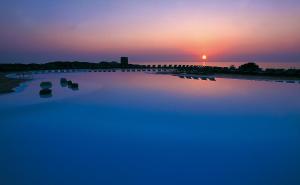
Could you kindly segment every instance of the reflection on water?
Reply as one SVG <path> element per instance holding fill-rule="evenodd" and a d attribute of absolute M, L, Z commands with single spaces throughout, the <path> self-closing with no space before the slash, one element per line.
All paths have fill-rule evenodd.
<path fill-rule="evenodd" d="M 188 79 L 199 80 L 199 79 L 203 80 L 216 81 L 216 78 L 213 76 L 209 76 L 193 75 L 186 74 L 183 74 L 179 75 L 174 75 L 182 79 Z"/>
<path fill-rule="evenodd" d="M 51 98 L 52 97 L 52 93 L 48 93 L 44 94 L 40 92 L 40 94 L 39 94 L 41 98 Z"/>
<path fill-rule="evenodd" d="M 68 82 L 66 78 L 61 78 L 60 81 L 61 87 L 67 87 L 68 86 Z"/>
<path fill-rule="evenodd" d="M 260 76 L 248 76 L 230 75 L 209 75 L 211 76 L 204 75 L 206 76 L 201 75 L 185 74 L 180 74 L 178 75 L 173 75 L 181 79 L 185 79 L 189 80 L 193 79 L 194 80 L 199 80 L 199 79 L 203 80 L 216 81 L 216 80 L 217 77 L 224 78 L 232 79 L 245 80 L 263 81 L 270 82 L 284 83 L 293 84 L 299 83 L 300 85 L 300 80 L 277 80 L 277 78 Z"/>
<path fill-rule="evenodd" d="M 40 97 L 43 98 L 51 98 L 52 96 L 52 83 L 51 81 L 47 82 L 49 81 L 45 82 L 41 82 L 40 84 L 41 89 L 42 88 L 39 92 Z M 65 78 L 61 78 L 60 81 L 60 85 L 62 88 L 69 87 L 67 88 L 73 91 L 78 91 L 79 89 L 79 84 L 72 81 L 73 80 L 68 80 Z M 57 73 L 56 75 L 58 75 Z"/>
<path fill-rule="evenodd" d="M 3 184 L 129 184 L 260 184 L 286 184 L 295 185 L 300 183 L 299 171 L 300 167 L 300 114 L 300 88 L 299 84 L 246 80 L 215 78 L 216 81 L 209 80 L 180 78 L 169 75 L 159 75 L 140 73 L 63 73 L 65 79 L 80 84 L 80 91 L 76 92 L 61 86 L 61 74 L 37 74 L 22 92 L 0 96 L 0 132 L 1 152 L 0 179 Z M 54 96 L 49 99 L 40 98 L 37 93 L 40 89 L 39 84 L 43 81 L 52 81 Z"/>

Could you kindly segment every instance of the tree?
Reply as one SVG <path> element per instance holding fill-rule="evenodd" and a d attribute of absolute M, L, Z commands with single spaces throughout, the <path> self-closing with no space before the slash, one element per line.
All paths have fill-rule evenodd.
<path fill-rule="evenodd" d="M 232 65 L 228 68 L 232 71 L 236 70 L 236 67 L 233 65 Z"/>
<path fill-rule="evenodd" d="M 248 63 L 241 65 L 239 68 L 240 71 L 247 72 L 256 72 L 260 70 L 261 70 L 259 66 L 255 63 Z"/>

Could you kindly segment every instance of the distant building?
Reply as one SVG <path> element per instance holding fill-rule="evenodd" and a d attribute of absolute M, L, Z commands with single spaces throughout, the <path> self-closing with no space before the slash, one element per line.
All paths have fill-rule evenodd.
<path fill-rule="evenodd" d="M 128 57 L 121 57 L 121 67 L 127 67 L 129 63 L 128 61 L 129 61 Z"/>

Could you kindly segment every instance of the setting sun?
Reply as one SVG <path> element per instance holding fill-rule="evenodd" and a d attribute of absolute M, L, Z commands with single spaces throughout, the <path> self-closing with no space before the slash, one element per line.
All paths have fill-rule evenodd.
<path fill-rule="evenodd" d="M 207 58 L 207 56 L 206 55 L 202 55 L 202 60 L 206 60 Z"/>

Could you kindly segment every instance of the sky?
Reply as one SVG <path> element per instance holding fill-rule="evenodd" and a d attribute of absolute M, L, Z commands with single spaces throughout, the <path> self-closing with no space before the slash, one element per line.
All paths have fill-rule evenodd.
<path fill-rule="evenodd" d="M 135 61 L 192 61 L 201 60 L 201 55 L 206 54 L 209 60 L 220 61 L 238 61 L 243 60 L 284 62 L 289 61 L 300 62 L 300 0 L 294 0 L 50 0 L 0 0 L 0 63 L 19 62 L 23 63 L 44 62 L 58 60 L 71 60 L 90 61 L 113 60 L 123 56 L 128 56 Z"/>

